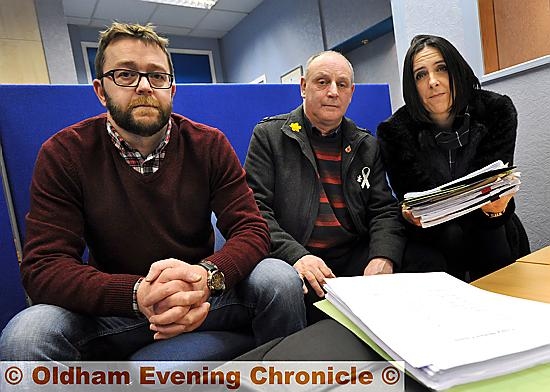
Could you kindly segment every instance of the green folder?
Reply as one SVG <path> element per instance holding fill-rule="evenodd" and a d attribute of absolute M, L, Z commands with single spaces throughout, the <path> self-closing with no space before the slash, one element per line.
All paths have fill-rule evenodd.
<path fill-rule="evenodd" d="M 550 390 L 550 364 L 537 365 L 538 366 L 513 373 L 484 380 L 452 387 L 447 391 L 456 392 L 462 392 L 466 391 L 471 392 L 537 392 Z M 372 348 L 383 358 L 389 361 L 394 360 L 346 316 L 327 300 L 321 300 L 314 305 L 352 332 Z"/>

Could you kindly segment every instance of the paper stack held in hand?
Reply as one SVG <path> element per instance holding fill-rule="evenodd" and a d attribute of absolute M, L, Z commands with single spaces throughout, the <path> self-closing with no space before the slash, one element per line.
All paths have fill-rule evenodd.
<path fill-rule="evenodd" d="M 414 217 L 420 218 L 422 227 L 431 227 L 466 214 L 505 195 L 516 193 L 520 184 L 519 174 L 514 166 L 510 167 L 501 161 L 496 161 L 488 166 L 448 183 L 442 185 L 436 188 L 421 192 L 413 192 L 405 194 L 402 204 L 403 208 L 410 210 Z"/>
<path fill-rule="evenodd" d="M 426 273 L 408 273 L 326 279 L 327 300 L 349 319 L 373 341 L 368 343 L 383 351 L 392 360 L 405 362 L 405 370 L 420 382 L 432 389 L 441 390 L 522 370 L 541 364 L 550 362 L 550 304 L 532 301 L 489 292 L 470 285 L 442 272 Z"/>

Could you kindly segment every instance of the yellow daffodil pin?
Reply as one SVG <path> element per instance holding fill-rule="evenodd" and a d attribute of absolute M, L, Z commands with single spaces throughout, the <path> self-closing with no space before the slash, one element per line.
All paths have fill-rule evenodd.
<path fill-rule="evenodd" d="M 296 122 L 290 124 L 290 127 L 293 132 L 299 132 L 301 129 L 302 128 L 300 124 Z"/>

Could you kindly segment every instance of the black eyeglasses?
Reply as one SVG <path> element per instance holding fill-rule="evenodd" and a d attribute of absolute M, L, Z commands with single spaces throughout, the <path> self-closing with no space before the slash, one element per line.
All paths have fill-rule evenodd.
<path fill-rule="evenodd" d="M 99 78 L 110 77 L 116 85 L 123 87 L 138 87 L 142 77 L 146 77 L 151 87 L 155 89 L 167 89 L 171 87 L 173 82 L 174 77 L 172 74 L 160 72 L 139 72 L 134 70 L 122 69 L 114 69 L 100 75 Z"/>

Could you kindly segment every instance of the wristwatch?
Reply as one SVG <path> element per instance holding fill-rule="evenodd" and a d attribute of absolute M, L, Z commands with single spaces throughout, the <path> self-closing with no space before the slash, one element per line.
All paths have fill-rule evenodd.
<path fill-rule="evenodd" d="M 216 265 L 209 261 L 205 259 L 197 264 L 206 269 L 207 273 L 207 285 L 210 290 L 210 293 L 213 297 L 221 295 L 225 289 L 225 278 L 223 272 L 220 271 Z"/>

